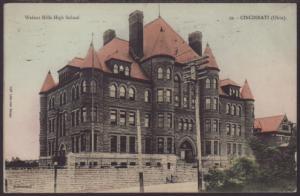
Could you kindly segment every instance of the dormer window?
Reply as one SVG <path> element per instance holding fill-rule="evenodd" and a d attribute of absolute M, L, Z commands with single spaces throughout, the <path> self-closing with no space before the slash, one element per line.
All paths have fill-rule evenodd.
<path fill-rule="evenodd" d="M 129 76 L 129 67 L 126 66 L 125 69 L 125 76 Z"/>
<path fill-rule="evenodd" d="M 118 72 L 118 65 L 116 63 L 113 68 L 113 73 L 117 74 Z"/>
<path fill-rule="evenodd" d="M 119 66 L 119 71 L 120 73 L 124 73 L 124 66 L 122 65 Z"/>

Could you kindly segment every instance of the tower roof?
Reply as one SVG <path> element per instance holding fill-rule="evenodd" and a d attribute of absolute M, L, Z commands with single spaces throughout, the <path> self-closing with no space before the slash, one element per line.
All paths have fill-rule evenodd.
<path fill-rule="evenodd" d="M 54 80 L 50 71 L 49 71 L 47 75 L 41 88 L 40 93 L 46 92 L 47 91 L 51 89 L 56 86 L 56 84 Z"/>
<path fill-rule="evenodd" d="M 174 57 L 177 62 L 182 63 L 193 60 L 200 57 L 186 42 L 178 33 L 174 31 L 172 27 L 161 17 L 158 18 L 144 26 L 144 55 L 143 60 L 149 58 L 158 54 L 166 54 Z"/>
<path fill-rule="evenodd" d="M 245 81 L 241 91 L 241 97 L 244 99 L 249 99 L 254 100 L 254 97 L 252 93 L 248 83 L 246 79 Z"/>
<path fill-rule="evenodd" d="M 207 44 L 203 54 L 207 56 L 207 60 L 208 62 L 206 66 L 206 67 L 215 68 L 219 70 L 219 66 L 218 65 L 211 49 L 209 45 L 210 44 Z"/>
<path fill-rule="evenodd" d="M 91 43 L 88 51 L 86 56 L 83 61 L 81 65 L 81 68 L 93 68 L 91 67 L 96 68 L 102 70 L 103 70 L 103 69 L 99 60 L 98 61 L 98 57 L 94 48 L 93 43 Z"/>

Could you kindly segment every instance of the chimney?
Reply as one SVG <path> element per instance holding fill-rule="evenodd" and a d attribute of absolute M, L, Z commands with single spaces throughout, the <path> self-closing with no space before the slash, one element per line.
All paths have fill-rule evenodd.
<path fill-rule="evenodd" d="M 110 29 L 106 30 L 103 34 L 103 46 L 110 42 L 110 41 L 116 37 L 116 34 L 114 30 Z"/>
<path fill-rule="evenodd" d="M 202 56 L 202 33 L 200 31 L 196 31 L 191 33 L 190 33 L 188 37 L 189 44 L 192 49 L 199 55 Z"/>
<path fill-rule="evenodd" d="M 143 12 L 138 10 L 136 10 L 129 15 L 129 52 L 133 58 L 133 59 L 138 60 L 142 58 L 143 56 Z"/>

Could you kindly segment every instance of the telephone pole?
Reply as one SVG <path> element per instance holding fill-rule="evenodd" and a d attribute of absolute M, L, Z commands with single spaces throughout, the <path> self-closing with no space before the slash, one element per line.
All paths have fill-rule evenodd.
<path fill-rule="evenodd" d="M 205 63 L 206 63 L 205 58 L 202 57 L 200 58 L 188 63 L 187 64 L 183 69 L 183 76 L 185 83 L 191 83 L 195 84 L 195 122 L 196 126 L 197 148 L 197 178 L 198 192 L 201 192 L 205 190 L 204 175 L 203 170 L 201 148 L 201 137 L 200 116 L 200 92 L 199 88 L 200 84 L 200 80 L 201 80 L 207 77 L 205 75 L 207 71 L 203 67 Z"/>

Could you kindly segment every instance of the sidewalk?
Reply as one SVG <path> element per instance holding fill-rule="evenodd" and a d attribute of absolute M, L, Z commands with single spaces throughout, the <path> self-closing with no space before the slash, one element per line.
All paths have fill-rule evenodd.
<path fill-rule="evenodd" d="M 197 192 L 197 182 L 186 182 L 184 183 L 175 183 L 165 184 L 146 186 L 144 188 L 144 192 L 185 192 Z M 139 187 L 128 187 L 130 188 L 125 188 L 112 190 L 104 191 L 102 192 L 113 193 L 139 192 Z"/>

